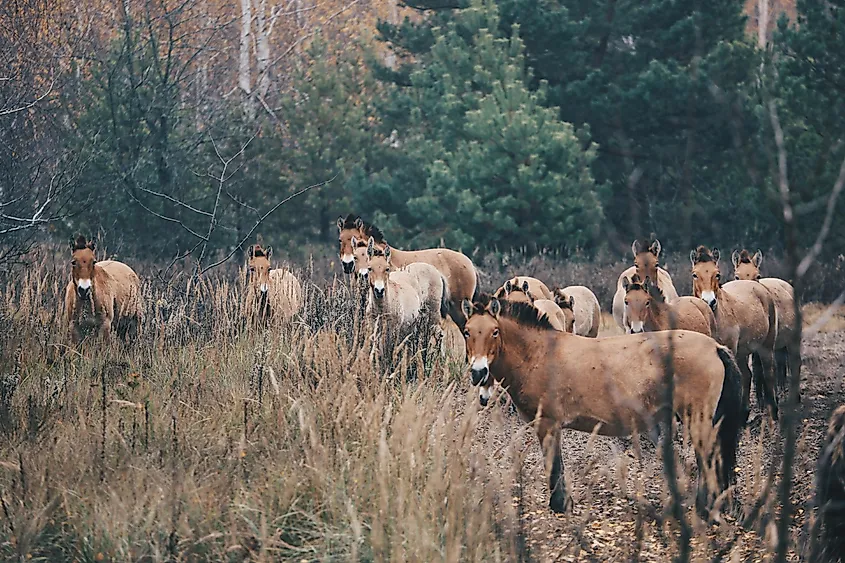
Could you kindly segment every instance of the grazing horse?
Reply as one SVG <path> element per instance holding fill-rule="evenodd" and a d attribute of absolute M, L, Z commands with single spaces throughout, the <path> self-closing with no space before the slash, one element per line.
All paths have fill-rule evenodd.
<path fill-rule="evenodd" d="M 623 280 L 637 274 L 642 281 L 647 277 L 651 280 L 657 280 L 656 285 L 662 290 L 667 301 L 671 302 L 679 296 L 674 286 L 670 274 L 665 270 L 659 267 L 659 258 L 662 248 L 659 240 L 655 239 L 649 243 L 645 243 L 635 240 L 632 245 L 632 251 L 634 258 L 634 265 L 622 272 L 617 281 L 617 288 L 613 299 L 612 310 L 614 318 L 620 327 L 629 332 L 629 328 L 625 313 L 624 301 L 625 295 L 625 290 L 623 286 Z"/>
<path fill-rule="evenodd" d="M 697 332 L 713 337 L 717 334 L 715 316 L 707 304 L 700 298 L 689 296 L 682 296 L 671 303 L 667 303 L 662 291 L 647 278 L 643 282 L 635 273 L 631 280 L 624 279 L 626 315 L 629 321 L 631 333 L 651 332 L 664 330 L 679 329 Z"/>
<path fill-rule="evenodd" d="M 840 405 L 833 413 L 830 419 L 826 437 L 819 456 L 816 474 L 816 501 L 819 511 L 821 554 L 811 553 L 810 561 L 845 561 L 845 405 Z"/>
<path fill-rule="evenodd" d="M 86 333 L 92 330 L 98 330 L 100 336 L 104 338 L 110 337 L 113 327 L 123 339 L 131 332 L 136 334 L 143 315 L 143 304 L 139 277 L 131 268 L 122 262 L 107 260 L 98 262 L 95 257 L 95 243 L 80 235 L 70 245 L 72 256 L 72 278 L 67 286 L 65 296 L 65 309 L 68 326 L 73 342 L 78 343 Z"/>
<path fill-rule="evenodd" d="M 556 288 L 553 293 L 555 301 L 564 312 L 565 316 L 572 316 L 572 327 L 566 331 L 581 336 L 597 338 L 601 320 L 601 312 L 598 300 L 594 293 L 588 288 L 584 286 L 569 286 L 564 288 Z"/>
<path fill-rule="evenodd" d="M 793 341 L 797 327 L 795 313 L 794 290 L 790 283 L 778 278 L 761 278 L 759 269 L 763 258 L 762 252 L 758 250 L 752 257 L 748 251 L 744 250 L 732 252 L 732 261 L 736 280 L 746 280 L 757 281 L 768 289 L 774 301 L 778 316 L 778 332 L 775 347 L 775 361 L 778 385 L 784 389 L 787 384 L 787 370 L 790 363 L 790 358 L 799 358 L 800 351 Z"/>
<path fill-rule="evenodd" d="M 411 263 L 401 269 L 396 269 L 393 260 L 393 251 L 388 245 L 381 249 L 375 247 L 374 240 L 371 236 L 367 244 L 369 293 L 366 310 L 371 315 L 386 316 L 389 323 L 401 330 L 412 324 L 424 312 L 429 315 L 429 326 L 440 327 L 440 320 L 446 316 L 448 308 L 446 300 L 446 283 L 440 272 L 430 264 L 420 263 Z"/>
<path fill-rule="evenodd" d="M 774 302 L 767 288 L 756 282 L 742 280 L 729 282 L 722 285 L 719 264 L 720 254 L 718 249 L 710 250 L 703 245 L 690 252 L 694 295 L 702 299 L 715 314 L 717 332 L 716 339 L 734 352 L 743 376 L 744 399 L 749 400 L 752 373 L 748 366 L 748 358 L 753 356 L 757 396 L 761 409 L 764 401 L 768 403 L 773 419 L 777 420 L 778 408 L 774 385 L 773 355 L 778 329 L 778 318 Z"/>
<path fill-rule="evenodd" d="M 426 263 L 437 269 L 445 281 L 446 289 L 445 293 L 449 316 L 460 328 L 465 320 L 460 310 L 461 299 L 471 298 L 476 294 L 478 287 L 478 274 L 471 260 L 462 253 L 448 249 L 440 248 L 411 251 L 404 251 L 391 247 L 391 262 L 395 268 L 402 268 L 413 263 Z M 388 245 L 380 229 L 372 225 L 361 222 L 357 233 L 351 233 L 346 217 L 343 223 L 344 228 L 340 230 L 341 261 L 345 260 L 345 252 L 352 248 L 353 268 L 356 254 L 352 245 L 352 237 L 356 236 L 356 242 L 365 236 L 373 238 L 375 247 L 383 251 Z M 348 233 L 349 247 L 343 242 Z M 337 226 L 341 227 L 339 218 Z M 354 225 L 359 224 L 356 218 Z"/>
<path fill-rule="evenodd" d="M 495 380 L 509 393 L 522 419 L 533 422 L 549 469 L 550 507 L 554 512 L 563 512 L 567 505 L 560 446 L 561 427 L 611 436 L 624 436 L 653 429 L 667 408 L 680 415 L 690 415 L 691 420 L 717 424 L 716 491 L 704 468 L 711 457 L 695 440 L 700 474 L 696 501 L 699 509 L 710 508 L 714 498 L 732 483 L 738 441 L 746 416 L 742 400 L 739 370 L 729 349 L 698 333 L 678 331 L 590 339 L 553 331 L 547 320 L 526 304 L 501 302 L 483 294 L 475 303 L 463 302 L 462 309 L 467 318 L 464 334 L 472 384 L 480 387 L 480 403 L 486 406 Z M 667 377 L 664 368 L 670 353 L 674 386 L 673 405 L 665 405 Z"/>
<path fill-rule="evenodd" d="M 573 332 L 574 317 L 570 309 L 567 317 L 562 307 L 552 300 L 543 298 L 537 298 L 531 289 L 529 278 L 523 277 L 520 284 L 514 283 L 517 278 L 507 281 L 497 292 L 495 296 L 508 302 L 531 304 L 538 312 L 538 316 L 545 315 L 552 327 L 561 332 Z"/>
<path fill-rule="evenodd" d="M 289 270 L 281 269 L 272 269 L 270 259 L 272 255 L 272 247 L 268 246 L 264 249 L 259 243 L 248 248 L 248 269 L 249 285 L 248 285 L 245 311 L 248 318 L 263 322 L 273 318 L 279 321 L 286 321 L 291 319 L 300 309 L 302 302 L 302 286 Z"/>
<path fill-rule="evenodd" d="M 516 288 L 520 289 L 527 285 L 528 289 L 536 299 L 541 299 L 554 300 L 554 296 L 550 289 L 541 281 L 535 278 L 527 276 L 515 276 L 503 284 L 495 293 L 495 298 L 509 300 L 508 295 Z M 514 298 L 519 299 L 522 298 L 517 294 Z"/>

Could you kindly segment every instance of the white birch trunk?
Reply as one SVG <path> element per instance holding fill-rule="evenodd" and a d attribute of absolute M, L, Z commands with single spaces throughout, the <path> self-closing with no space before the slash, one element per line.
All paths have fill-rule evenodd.
<path fill-rule="evenodd" d="M 249 116 L 254 115 L 252 99 L 251 65 L 250 48 L 250 39 L 252 24 L 252 9 L 251 0 L 241 0 L 241 25 L 238 79 L 238 86 L 242 91 L 244 98 L 244 111 Z"/>

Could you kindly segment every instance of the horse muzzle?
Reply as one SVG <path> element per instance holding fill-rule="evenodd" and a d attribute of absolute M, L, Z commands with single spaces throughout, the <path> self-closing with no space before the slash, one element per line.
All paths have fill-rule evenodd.
<path fill-rule="evenodd" d="M 352 274 L 354 270 L 355 263 L 353 259 L 352 261 L 346 262 L 347 261 L 342 261 L 342 265 L 344 273 L 347 274 Z"/>
<path fill-rule="evenodd" d="M 479 397 L 479 402 L 482 407 L 486 407 L 489 401 L 492 396 L 492 386 L 485 386 L 480 388 Z"/>
<path fill-rule="evenodd" d="M 380 300 L 384 298 L 385 294 L 385 288 L 377 289 L 379 288 L 373 287 L 373 295 L 376 299 Z"/>
<path fill-rule="evenodd" d="M 79 287 L 79 285 L 76 289 L 77 296 L 81 299 L 87 301 L 91 296 L 91 287 Z"/>
<path fill-rule="evenodd" d="M 489 377 L 489 368 L 485 366 L 480 368 L 471 368 L 470 372 L 471 374 L 471 381 L 474 386 L 480 385 L 486 382 Z"/>

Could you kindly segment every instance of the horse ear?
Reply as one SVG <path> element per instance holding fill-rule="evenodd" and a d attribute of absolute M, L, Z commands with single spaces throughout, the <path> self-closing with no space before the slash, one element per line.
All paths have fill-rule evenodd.
<path fill-rule="evenodd" d="M 695 266 L 696 262 L 696 252 L 695 250 L 691 250 L 689 255 L 692 266 Z"/>
<path fill-rule="evenodd" d="M 505 296 L 506 296 L 511 293 L 511 292 L 513 288 L 512 284 L 510 280 L 507 280 L 504 286 L 504 292 Z"/>
<path fill-rule="evenodd" d="M 501 311 L 501 302 L 497 299 L 493 298 L 490 302 L 488 308 L 489 312 L 497 319 Z"/>
<path fill-rule="evenodd" d="M 272 253 L 272 247 L 270 246 L 268 246 L 264 248 L 265 255 L 268 259 L 271 257 Z"/>
<path fill-rule="evenodd" d="M 464 298 L 461 303 L 461 309 L 463 314 L 467 320 L 471 317 L 473 310 L 473 306 L 469 299 Z"/>
<path fill-rule="evenodd" d="M 96 248 L 96 239 L 91 239 L 91 240 L 87 242 L 86 247 L 91 250 L 94 251 Z"/>
<path fill-rule="evenodd" d="M 374 241 L 373 237 L 369 237 L 369 239 L 367 245 L 367 254 L 371 259 L 374 254 Z"/>
<path fill-rule="evenodd" d="M 391 254 L 391 250 L 389 245 L 386 245 L 383 252 L 385 257 L 388 262 L 390 261 Z"/>
<path fill-rule="evenodd" d="M 529 290 L 529 284 L 526 279 L 526 281 L 523 282 L 522 288 L 523 292 L 527 294 Z"/>
<path fill-rule="evenodd" d="M 357 216 L 355 220 L 355 224 L 356 228 L 361 229 L 363 228 L 364 224 L 364 223 L 360 216 Z"/>
<path fill-rule="evenodd" d="M 651 283 L 650 278 L 650 276 L 646 276 L 642 283 L 643 289 L 647 292 L 649 291 L 650 283 Z"/>
<path fill-rule="evenodd" d="M 740 262 L 740 254 L 738 250 L 734 250 L 731 255 L 731 260 L 734 267 L 735 268 L 737 267 Z"/>
<path fill-rule="evenodd" d="M 718 263 L 720 259 L 720 252 L 718 248 L 713 248 L 712 253 L 712 257 L 713 255 L 714 262 Z"/>
<path fill-rule="evenodd" d="M 570 295 L 569 298 L 569 307 L 574 310 L 574 305 L 575 301 L 574 296 Z"/>
<path fill-rule="evenodd" d="M 626 275 L 623 279 L 622 283 L 623 285 L 623 289 L 627 291 L 629 286 L 632 283 Z"/>
<path fill-rule="evenodd" d="M 636 257 L 637 253 L 638 255 L 640 251 L 640 244 L 639 240 L 634 240 L 631 248 L 633 256 Z"/>
<path fill-rule="evenodd" d="M 752 259 L 752 261 L 757 268 L 759 269 L 763 259 L 763 255 L 761 251 L 758 249 L 756 253 L 754 255 Z"/>
<path fill-rule="evenodd" d="M 343 226 L 345 222 L 343 217 L 339 216 L 336 221 L 336 225 L 338 229 L 339 232 L 343 230 Z"/>
<path fill-rule="evenodd" d="M 649 249 L 655 256 L 659 256 L 660 253 L 662 248 L 660 243 L 659 240 L 655 239 Z"/>

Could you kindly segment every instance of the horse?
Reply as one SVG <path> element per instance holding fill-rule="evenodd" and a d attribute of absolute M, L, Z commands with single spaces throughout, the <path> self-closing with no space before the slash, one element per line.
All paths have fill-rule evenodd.
<path fill-rule="evenodd" d="M 345 217 L 338 217 L 336 223 L 338 230 L 339 256 L 344 273 L 349 274 L 353 274 L 356 262 L 355 255 L 355 246 L 352 242 L 352 238 L 356 237 L 358 241 L 366 241 L 366 239 L 363 231 L 364 227 L 364 223 L 360 216 L 356 217 L 350 214 Z M 364 246 L 366 247 L 366 242 L 364 242 Z"/>
<path fill-rule="evenodd" d="M 736 280 L 746 280 L 757 281 L 767 288 L 774 301 L 778 316 L 778 332 L 775 347 L 775 362 L 778 384 L 781 388 L 785 388 L 787 384 L 787 369 L 790 364 L 790 358 L 798 358 L 800 353 L 799 347 L 794 345 L 793 341 L 797 327 L 795 313 L 794 289 L 790 283 L 778 278 L 761 278 L 759 269 L 763 258 L 762 252 L 758 250 L 753 256 L 746 250 L 732 252 L 732 260 Z M 800 370 L 800 361 L 797 364 Z"/>
<path fill-rule="evenodd" d="M 413 251 L 404 251 L 391 247 L 391 262 L 395 268 L 402 268 L 413 263 L 426 263 L 436 268 L 445 282 L 446 289 L 445 293 L 449 316 L 460 328 L 464 321 L 460 308 L 461 299 L 474 297 L 478 290 L 478 274 L 471 260 L 462 253 L 444 248 L 438 248 Z M 376 248 L 382 251 L 389 246 L 381 230 L 373 225 L 362 222 L 357 234 L 363 236 L 372 237 Z M 349 238 L 351 247 L 352 234 Z M 341 234 L 350 230 L 344 229 Z"/>
<path fill-rule="evenodd" d="M 290 320 L 299 310 L 302 304 L 302 286 L 296 277 L 286 269 L 271 269 L 272 246 L 262 247 L 259 243 L 248 247 L 248 273 L 249 283 L 247 290 L 245 313 L 248 319 L 265 322 L 272 318 L 282 322 Z"/>
<path fill-rule="evenodd" d="M 423 263 L 412 263 L 399 270 L 395 268 L 392 249 L 388 245 L 382 249 L 376 248 L 374 240 L 371 236 L 367 243 L 369 292 L 366 310 L 370 316 L 386 316 L 388 321 L 400 330 L 406 328 L 414 322 L 425 312 L 429 315 L 428 324 L 432 327 L 440 327 L 440 321 L 448 314 L 448 305 L 446 297 L 446 281 L 438 270 L 429 264 Z"/>
<path fill-rule="evenodd" d="M 571 328 L 566 331 L 581 336 L 597 338 L 601 320 L 601 312 L 598 300 L 594 293 L 588 288 L 584 286 L 570 286 L 563 288 L 557 288 L 553 291 L 554 299 L 569 320 L 570 315 L 572 321 Z"/>
<path fill-rule="evenodd" d="M 819 511 L 819 522 L 821 526 L 820 542 L 821 554 L 811 553 L 811 561 L 845 561 L 845 405 L 841 405 L 834 410 L 830 419 L 825 440 L 819 455 L 816 474 L 816 501 Z"/>
<path fill-rule="evenodd" d="M 683 296 L 668 304 L 661 289 L 650 282 L 649 277 L 642 281 L 635 273 L 632 279 L 624 279 L 626 315 L 629 321 L 631 333 L 651 332 L 674 329 L 690 330 L 714 337 L 717 333 L 715 316 L 706 303 L 700 298 L 689 296 Z"/>
<path fill-rule="evenodd" d="M 722 285 L 719 265 L 720 253 L 717 247 L 712 250 L 701 246 L 690 252 L 692 267 L 693 289 L 695 297 L 701 298 L 715 314 L 717 332 L 716 340 L 730 348 L 735 354 L 743 376 L 744 399 L 749 400 L 752 373 L 748 366 L 748 357 L 753 356 L 757 397 L 761 407 L 766 402 L 775 421 L 778 417 L 778 408 L 774 385 L 773 355 L 778 329 L 778 318 L 774 302 L 768 290 L 759 283 L 745 280 L 731 281 Z"/>
<path fill-rule="evenodd" d="M 499 299 L 511 300 L 507 296 L 512 293 L 513 288 L 522 288 L 526 285 L 534 297 L 538 299 L 554 300 L 554 295 L 545 283 L 535 278 L 527 276 L 515 276 L 503 284 L 494 294 Z M 518 299 L 523 298 L 517 293 L 514 297 Z"/>
<path fill-rule="evenodd" d="M 507 281 L 497 292 L 494 296 L 509 302 L 527 303 L 531 305 L 538 311 L 538 315 L 545 315 L 554 329 L 563 332 L 573 332 L 574 318 L 570 309 L 568 317 L 559 305 L 553 300 L 542 298 L 537 298 L 531 290 L 529 279 L 534 279 L 522 277 L 520 284 L 514 283 L 517 278 Z"/>
<path fill-rule="evenodd" d="M 647 277 L 656 281 L 657 286 L 662 290 L 667 301 L 671 302 L 679 296 L 674 286 L 671 276 L 667 271 L 659 267 L 659 258 L 662 248 L 659 240 L 655 239 L 649 243 L 645 243 L 635 240 L 632 245 L 632 251 L 634 258 L 634 266 L 628 268 L 621 273 L 617 281 L 617 286 L 612 305 L 612 312 L 617 324 L 627 332 L 629 328 L 625 315 L 625 309 L 624 305 L 625 291 L 622 283 L 625 278 L 630 278 L 636 273 L 641 280 Z"/>
<path fill-rule="evenodd" d="M 716 426 L 716 492 L 712 486 L 712 474 L 705 471 L 705 463 L 713 458 L 699 445 L 705 442 L 694 440 L 699 467 L 699 486 L 695 502 L 702 512 L 712 505 L 713 499 L 732 484 L 738 440 L 746 418 L 738 368 L 730 349 L 697 332 L 673 331 L 592 339 L 554 331 L 546 318 L 524 303 L 502 303 L 494 297 L 482 294 L 474 303 L 463 301 L 462 310 L 467 319 L 463 330 L 472 385 L 480 387 L 479 396 L 482 407 L 488 403 L 495 380 L 508 392 L 522 420 L 533 421 L 549 473 L 550 507 L 553 512 L 564 512 L 567 505 L 560 446 L 561 427 L 610 436 L 624 436 L 653 429 L 667 407 L 680 416 L 689 415 L 693 421 L 705 420 Z M 665 405 L 667 375 L 664 367 L 672 365 L 674 392 L 671 408 Z"/>
<path fill-rule="evenodd" d="M 77 344 L 85 333 L 96 330 L 102 339 L 109 339 L 114 328 L 122 339 L 136 334 L 143 316 L 143 303 L 139 276 L 129 266 L 121 262 L 109 260 L 97 261 L 95 255 L 95 242 L 79 234 L 76 239 L 71 241 L 72 265 L 71 279 L 66 287 L 65 300 L 65 312 L 72 341 Z"/>

